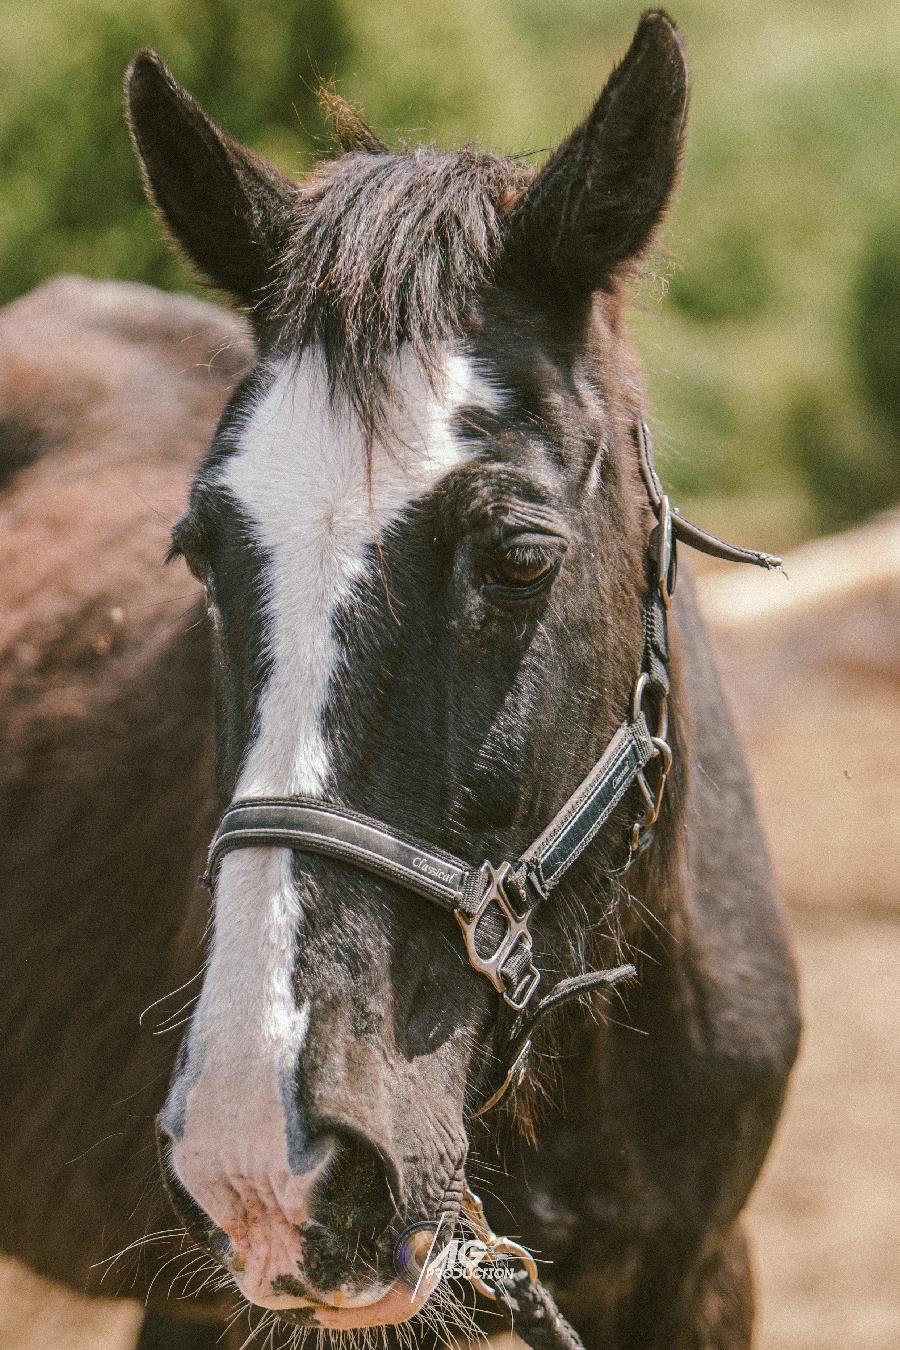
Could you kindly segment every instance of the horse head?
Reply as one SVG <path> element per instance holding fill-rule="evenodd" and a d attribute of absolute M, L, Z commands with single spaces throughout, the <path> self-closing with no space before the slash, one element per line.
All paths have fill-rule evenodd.
<path fill-rule="evenodd" d="M 466 860 L 518 857 L 598 758 L 627 711 L 643 648 L 647 540 L 653 525 L 635 451 L 644 406 L 636 362 L 624 333 L 625 277 L 649 246 L 677 179 L 688 88 L 680 38 L 665 15 L 648 13 L 590 113 L 539 170 L 475 151 L 389 150 L 344 106 L 333 103 L 344 152 L 297 184 L 217 129 L 152 52 L 138 55 L 127 76 L 129 118 L 148 190 L 169 234 L 202 274 L 248 310 L 259 358 L 226 407 L 172 541 L 206 591 L 217 653 L 219 783 L 223 801 L 300 796 L 363 813 Z M 297 848 L 268 846 L 224 854 L 216 872 L 208 966 L 160 1122 L 162 1168 L 176 1207 L 195 1240 L 217 1257 L 250 1302 L 333 1329 L 405 1320 L 432 1292 L 427 1279 L 413 1296 L 394 1272 L 395 1243 L 411 1224 L 453 1222 L 462 1196 L 471 1115 L 497 1070 L 498 996 L 469 964 L 455 923 L 393 881 Z M 581 972 L 593 933 L 615 955 L 616 927 L 600 925 L 616 885 L 609 877 L 630 816 L 626 803 L 533 920 L 533 940 L 543 968 L 563 977 Z"/>

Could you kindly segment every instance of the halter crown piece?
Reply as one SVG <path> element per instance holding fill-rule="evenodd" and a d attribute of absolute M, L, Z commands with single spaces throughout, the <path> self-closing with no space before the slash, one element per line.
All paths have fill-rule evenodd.
<path fill-rule="evenodd" d="M 226 810 L 212 840 L 202 884 L 213 889 L 219 860 L 229 851 L 253 847 L 281 847 L 328 856 L 380 876 L 436 904 L 455 916 L 470 966 L 488 981 L 500 997 L 506 1036 L 502 1079 L 473 1115 L 483 1115 L 520 1083 L 528 1067 L 532 1032 L 539 1019 L 569 1000 L 601 987 L 612 987 L 638 973 L 629 963 L 560 980 L 551 991 L 536 1000 L 541 974 L 534 961 L 530 917 L 604 827 L 621 801 L 634 789 L 635 816 L 626 836 L 624 862 L 609 875 L 621 875 L 652 842 L 674 756 L 668 740 L 669 655 L 668 611 L 676 580 L 676 542 L 725 560 L 777 569 L 780 558 L 732 546 L 696 526 L 672 508 L 655 472 L 648 429 L 642 421 L 634 430 L 641 475 L 656 522 L 647 546 L 648 591 L 643 606 L 643 654 L 626 715 L 601 756 L 538 838 L 517 858 L 473 863 L 426 844 L 371 817 L 325 801 L 301 797 L 237 799 Z M 492 1288 L 476 1277 L 476 1289 L 506 1302 L 518 1333 L 536 1350 L 584 1350 L 581 1342 L 538 1280 L 534 1261 L 523 1248 L 490 1232 L 477 1197 L 466 1187 L 462 1204 L 470 1223 L 496 1257 L 513 1255 L 523 1266 Z"/>

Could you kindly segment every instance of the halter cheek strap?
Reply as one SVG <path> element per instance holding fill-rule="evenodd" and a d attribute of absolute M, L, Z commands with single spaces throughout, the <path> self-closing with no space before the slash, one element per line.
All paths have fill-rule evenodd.
<path fill-rule="evenodd" d="M 623 872 L 652 839 L 672 761 L 668 735 L 668 609 L 676 578 L 676 539 L 717 557 L 767 567 L 779 566 L 778 558 L 725 544 L 673 511 L 655 473 L 647 427 L 642 422 L 635 432 L 642 475 L 656 523 L 648 543 L 648 592 L 644 602 L 642 657 L 628 712 L 601 756 L 537 839 L 515 859 L 474 863 L 423 842 L 376 819 L 332 803 L 298 796 L 238 799 L 226 809 L 211 843 L 203 883 L 212 889 L 221 858 L 233 849 L 278 847 L 318 854 L 348 863 L 401 886 L 455 915 L 471 967 L 489 981 L 509 1010 L 505 1076 L 476 1114 L 486 1111 L 522 1078 L 529 1057 L 530 1035 L 537 1021 L 562 1003 L 599 987 L 608 988 L 637 973 L 631 964 L 561 980 L 550 993 L 534 1001 L 542 977 L 533 959 L 532 915 L 635 788 L 637 809 L 627 835 L 625 858 L 614 874 Z"/>

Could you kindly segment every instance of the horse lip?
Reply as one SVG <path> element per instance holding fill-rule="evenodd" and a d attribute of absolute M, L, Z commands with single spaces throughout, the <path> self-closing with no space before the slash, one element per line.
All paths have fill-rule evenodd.
<path fill-rule="evenodd" d="M 423 1281 L 417 1293 L 400 1279 L 394 1281 L 373 1301 L 366 1303 L 345 1302 L 342 1307 L 334 1304 L 315 1311 L 315 1324 L 334 1330 L 348 1330 L 370 1326 L 398 1324 L 407 1321 L 418 1313 L 433 1291 L 436 1280 Z"/>

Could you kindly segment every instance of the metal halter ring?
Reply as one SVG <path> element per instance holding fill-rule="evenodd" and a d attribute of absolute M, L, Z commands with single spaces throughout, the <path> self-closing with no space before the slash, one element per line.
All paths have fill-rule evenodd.
<path fill-rule="evenodd" d="M 659 818 L 667 777 L 672 765 L 673 757 L 671 749 L 667 742 L 655 736 L 652 740 L 656 748 L 658 756 L 661 760 L 660 774 L 655 793 L 650 788 L 644 773 L 639 774 L 636 781 L 647 805 L 647 809 L 638 825 L 645 830 L 651 828 Z"/>
<path fill-rule="evenodd" d="M 465 1183 L 461 1207 L 476 1237 L 485 1247 L 487 1255 L 492 1259 L 500 1257 L 512 1257 L 520 1262 L 527 1272 L 530 1285 L 535 1285 L 538 1277 L 537 1265 L 532 1255 L 525 1247 L 509 1238 L 500 1237 L 493 1232 L 487 1222 L 481 1200 Z M 467 1276 L 474 1288 L 484 1296 L 494 1301 L 498 1299 L 498 1292 L 472 1269 Z"/>
<path fill-rule="evenodd" d="M 631 716 L 633 721 L 637 721 L 642 713 L 646 716 L 644 701 L 649 690 L 653 694 L 651 687 L 651 677 L 648 671 L 644 671 L 639 676 L 635 685 L 632 697 Z M 665 694 L 655 694 L 656 706 L 655 725 L 651 730 L 651 738 L 655 741 L 666 742 L 668 733 L 668 717 L 667 698 Z"/>
<path fill-rule="evenodd" d="M 673 752 L 667 740 L 668 728 L 667 696 L 659 693 L 656 697 L 655 725 L 651 732 L 651 741 L 656 752 L 652 763 L 659 761 L 659 777 L 655 790 L 651 788 L 644 771 L 637 775 L 636 782 L 645 803 L 645 810 L 632 826 L 627 866 L 649 841 L 652 829 L 660 816 L 667 778 L 673 763 Z M 651 676 L 646 670 L 640 674 L 634 688 L 631 713 L 633 721 L 642 715 L 648 716 L 643 706 L 648 692 L 652 693 Z"/>
<path fill-rule="evenodd" d="M 658 586 L 664 606 L 668 609 L 675 587 L 677 572 L 677 556 L 674 542 L 671 505 L 667 495 L 661 495 L 659 508 L 657 572 Z"/>

